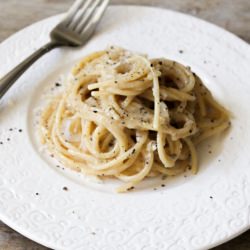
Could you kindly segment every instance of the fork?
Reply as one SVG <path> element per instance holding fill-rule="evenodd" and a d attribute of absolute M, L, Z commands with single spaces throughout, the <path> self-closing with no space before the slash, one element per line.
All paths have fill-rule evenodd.
<path fill-rule="evenodd" d="M 100 20 L 107 6 L 108 6 L 109 0 L 77 0 L 72 6 L 69 10 L 65 18 L 51 31 L 50 36 L 50 42 L 45 45 L 39 49 L 31 55 L 25 60 L 4 76 L 0 81 L 0 100 L 3 96 L 21 75 L 36 61 L 42 56 L 53 49 L 58 47 L 65 46 L 75 47 L 82 46 L 85 44 L 94 32 L 96 27 Z"/>

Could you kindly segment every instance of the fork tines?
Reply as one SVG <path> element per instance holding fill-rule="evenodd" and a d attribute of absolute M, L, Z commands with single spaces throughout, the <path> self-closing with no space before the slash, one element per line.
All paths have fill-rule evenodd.
<path fill-rule="evenodd" d="M 95 19 L 99 19 L 108 4 L 109 0 L 77 0 L 69 10 L 67 15 L 63 23 L 67 28 L 80 34 L 84 31 L 85 28 L 88 24 L 90 20 L 93 21 L 92 18 L 94 14 L 95 16 L 94 20 Z"/>

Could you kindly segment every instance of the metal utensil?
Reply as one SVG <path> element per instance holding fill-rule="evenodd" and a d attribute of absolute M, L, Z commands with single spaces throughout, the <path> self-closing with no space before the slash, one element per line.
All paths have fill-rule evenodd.
<path fill-rule="evenodd" d="M 63 46 L 68 46 L 75 47 L 84 45 L 92 35 L 104 12 L 110 0 L 77 0 L 69 10 L 64 20 L 57 25 L 51 32 L 50 35 L 51 41 L 39 49 L 12 70 L 0 80 L 0 100 L 2 97 L 14 83 L 30 66 L 42 56 L 51 50 L 58 47 Z"/>

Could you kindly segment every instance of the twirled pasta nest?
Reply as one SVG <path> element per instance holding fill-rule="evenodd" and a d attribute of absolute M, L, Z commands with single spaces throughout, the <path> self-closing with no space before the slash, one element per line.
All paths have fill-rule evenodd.
<path fill-rule="evenodd" d="M 197 158 L 195 146 L 202 141 L 215 134 L 222 133 L 229 125 L 229 116 L 227 111 L 218 103 L 214 99 L 199 77 L 193 73 L 189 67 L 185 67 L 180 63 L 162 58 L 150 60 L 145 56 L 136 54 L 117 47 L 111 47 L 106 50 L 90 54 L 74 67 L 70 78 L 64 85 L 64 90 L 62 94 L 54 96 L 42 114 L 40 126 L 42 139 L 49 149 L 64 166 L 90 175 L 115 177 L 125 182 L 117 191 L 122 192 L 129 190 L 145 178 L 161 175 L 176 175 L 182 173 L 189 167 L 195 175 L 198 169 Z"/>

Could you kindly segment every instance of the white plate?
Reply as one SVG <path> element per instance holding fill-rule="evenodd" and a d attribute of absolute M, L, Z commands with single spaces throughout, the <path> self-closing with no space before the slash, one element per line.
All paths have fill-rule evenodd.
<path fill-rule="evenodd" d="M 250 118 L 248 114 L 248 106 L 250 95 L 250 49 L 248 45 L 233 35 L 215 26 L 189 16 L 166 10 L 144 7 L 119 6 L 109 8 L 96 34 L 86 46 L 78 50 L 63 48 L 52 51 L 30 68 L 5 97 L 0 107 L 0 147 L 0 219 L 24 235 L 42 244 L 55 249 L 106 249 L 110 250 L 135 249 L 206 249 L 226 241 L 248 229 L 250 225 L 250 173 L 249 169 L 250 159 Z M 234 115 L 231 129 L 209 157 L 205 146 L 200 164 L 201 168 L 197 176 L 184 178 L 184 176 L 167 181 L 165 187 L 151 188 L 124 194 L 116 194 L 110 191 L 109 183 L 91 185 L 66 171 L 59 171 L 52 162 L 39 152 L 39 146 L 35 140 L 34 111 L 44 89 L 54 82 L 61 73 L 66 73 L 73 63 L 87 53 L 104 48 L 111 44 L 119 45 L 129 49 L 149 54 L 150 57 L 167 57 L 191 66 L 194 71 L 201 76 L 205 83 L 221 103 L 231 110 Z M 1 76 L 32 52 L 47 41 L 49 32 L 62 17 L 56 16 L 35 24 L 16 34 L 0 45 L 0 72 Z M 69 191 L 64 191 L 62 187 L 67 187 Z"/>

